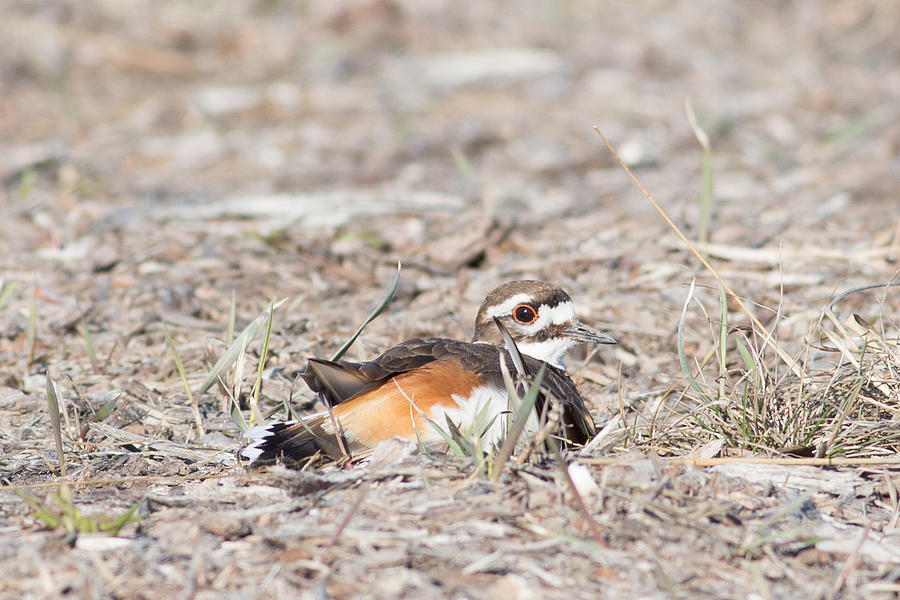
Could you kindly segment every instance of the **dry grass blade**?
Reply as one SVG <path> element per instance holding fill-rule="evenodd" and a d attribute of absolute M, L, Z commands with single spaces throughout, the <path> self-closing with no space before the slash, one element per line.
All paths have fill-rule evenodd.
<path fill-rule="evenodd" d="M 860 393 L 866 381 L 861 376 L 847 395 L 845 395 L 842 399 L 839 411 L 832 423 L 830 428 L 830 432 L 826 441 L 822 442 L 816 452 L 816 458 L 821 458 L 829 454 L 833 447 L 844 422 L 852 411 L 856 408 L 860 398 Z"/>
<path fill-rule="evenodd" d="M 900 465 L 900 457 L 858 458 L 847 458 L 843 457 L 823 458 L 769 457 L 746 456 L 736 457 L 701 458 L 690 456 L 680 456 L 669 458 L 654 457 L 654 460 L 660 460 L 665 464 L 707 467 L 730 464 L 751 464 L 768 465 L 833 467 L 842 466 L 895 466 Z M 579 462 L 600 466 L 621 465 L 626 465 L 648 460 L 647 457 L 638 458 L 630 457 L 579 457 Z"/>
<path fill-rule="evenodd" d="M 319 396 L 320 400 L 326 407 L 336 440 L 336 444 L 340 451 L 342 456 L 349 459 L 350 458 L 350 454 L 344 443 L 344 437 L 342 428 L 334 415 L 332 405 L 324 391 L 320 391 Z M 311 432 L 305 421 L 301 420 L 304 428 Z"/>
<path fill-rule="evenodd" d="M 52 432 L 57 451 L 59 463 L 60 475 L 65 477 L 67 473 L 67 465 L 63 447 L 61 432 L 60 411 L 60 398 L 58 386 L 47 372 L 46 379 L 46 391 Z"/>
<path fill-rule="evenodd" d="M 758 330 L 764 334 L 765 343 L 769 345 L 798 378 L 803 378 L 802 370 L 795 359 L 793 358 L 777 344 L 771 334 L 758 318 L 746 305 L 740 297 L 733 291 L 712 266 L 662 208 L 622 159 L 598 128 L 594 127 L 595 131 L 620 165 L 664 220 L 688 248 L 692 253 L 735 301 L 750 319 Z"/>
<path fill-rule="evenodd" d="M 223 379 L 219 378 L 220 387 L 223 389 L 226 397 L 226 403 L 224 408 L 228 410 L 233 422 L 243 431 L 249 427 L 240 410 L 240 398 L 242 393 L 244 366 L 246 359 L 246 345 L 242 345 L 234 364 L 233 375 L 230 387 Z M 244 341 L 246 343 L 250 341 L 245 338 Z"/>
<path fill-rule="evenodd" d="M 238 400 L 232 395 L 228 395 L 227 402 L 228 400 L 228 411 L 231 418 L 241 431 L 248 429 L 249 425 L 242 414 Z"/>
<path fill-rule="evenodd" d="M 833 320 L 837 320 L 833 316 L 833 308 L 841 300 L 850 295 L 869 290 L 900 286 L 900 282 L 889 282 L 887 283 L 878 283 L 855 287 L 844 291 L 833 298 L 826 309 L 826 314 L 831 315 Z"/>
<path fill-rule="evenodd" d="M 286 420 L 299 420 L 300 418 L 298 414 L 293 407 L 293 403 L 296 383 L 300 380 L 299 374 L 292 380 L 289 393 L 282 398 L 282 408 L 286 417 Z M 274 409 L 272 410 L 268 416 L 274 415 Z"/>
<path fill-rule="evenodd" d="M 720 284 L 719 288 L 720 294 L 720 327 L 718 345 L 719 366 L 717 400 L 720 402 L 726 402 L 726 383 L 728 378 L 727 361 L 728 312 L 727 301 L 724 290 Z"/>
<path fill-rule="evenodd" d="M 164 330 L 167 342 L 173 355 L 176 366 L 183 383 L 190 405 L 195 424 L 196 432 L 199 438 L 204 435 L 204 431 L 197 401 L 195 397 L 191 392 L 184 367 L 179 354 L 166 324 L 164 322 Z"/>
<path fill-rule="evenodd" d="M 352 345 L 363 331 L 367 325 L 380 315 L 390 302 L 394 295 L 400 282 L 401 265 L 398 261 L 396 276 L 386 291 L 378 305 L 372 311 L 366 319 L 355 332 L 338 350 L 331 358 L 332 362 L 340 359 Z"/>
<path fill-rule="evenodd" d="M 694 375 L 692 370 L 689 365 L 685 348 L 685 338 L 684 334 L 687 315 L 687 309 L 693 297 L 695 286 L 695 280 L 692 278 L 678 323 L 677 330 L 676 344 L 678 356 L 682 371 L 692 388 L 698 393 L 700 398 L 705 402 L 709 403 L 713 401 L 706 394 L 703 388 Z"/>

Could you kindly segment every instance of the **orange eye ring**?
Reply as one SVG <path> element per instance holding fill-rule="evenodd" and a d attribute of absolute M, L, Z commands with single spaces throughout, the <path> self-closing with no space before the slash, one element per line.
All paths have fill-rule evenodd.
<path fill-rule="evenodd" d="M 524 325 L 529 325 L 534 323 L 538 319 L 537 311 L 531 306 L 527 304 L 519 304 L 513 309 L 512 314 L 514 320 L 518 323 Z"/>

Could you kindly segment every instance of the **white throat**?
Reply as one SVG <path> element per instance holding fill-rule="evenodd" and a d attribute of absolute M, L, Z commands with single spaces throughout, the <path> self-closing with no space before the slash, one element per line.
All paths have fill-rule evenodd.
<path fill-rule="evenodd" d="M 523 341 L 515 343 L 521 353 L 546 362 L 558 367 L 563 368 L 563 359 L 566 353 L 579 342 L 570 338 L 562 337 L 558 337 L 536 342 L 527 342 Z"/>

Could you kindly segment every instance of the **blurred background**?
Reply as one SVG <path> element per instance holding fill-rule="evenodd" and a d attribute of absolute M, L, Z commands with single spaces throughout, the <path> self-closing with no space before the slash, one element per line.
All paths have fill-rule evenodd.
<path fill-rule="evenodd" d="M 120 515 L 133 503 L 145 518 L 110 545 L 77 546 L 72 536 L 42 528 L 20 496 L 1 496 L 0 592 L 16 597 L 102 596 L 291 597 L 316 585 L 316 597 L 514 598 L 573 597 L 875 597 L 896 592 L 897 478 L 875 467 L 796 474 L 750 466 L 739 474 L 654 463 L 592 468 L 600 485 L 595 514 L 610 547 L 589 544 L 586 524 L 550 471 L 524 470 L 493 488 L 451 456 L 356 488 L 306 472 L 303 486 L 249 478 L 235 462 L 240 437 L 223 385 L 196 394 L 231 337 L 280 298 L 264 362 L 260 332 L 224 380 L 244 407 L 262 361 L 261 409 L 274 421 L 311 398 L 290 376 L 310 356 L 329 357 L 364 321 L 403 261 L 401 284 L 394 300 L 346 355 L 363 360 L 408 337 L 433 334 L 468 339 L 478 304 L 497 283 L 516 278 L 546 278 L 571 292 L 579 318 L 616 336 L 621 344 L 571 355 L 568 367 L 602 431 L 587 452 L 594 456 L 780 453 L 897 457 L 897 345 L 866 343 L 896 336 L 899 288 L 861 290 L 839 300 L 831 323 L 822 313 L 837 292 L 894 279 L 900 257 L 900 2 L 873 0 L 648 0 L 643 2 L 430 0 L 0 0 L 0 484 L 59 482 L 48 407 L 48 373 L 61 390 L 69 481 L 114 477 L 116 485 L 74 487 L 77 504 L 92 514 Z M 763 344 L 766 337 L 732 301 L 720 303 L 718 283 L 686 248 L 604 147 L 596 125 L 656 199 L 803 370 L 802 382 Z M 714 184 L 708 211 L 701 207 L 705 159 Z M 676 332 L 692 278 L 696 299 L 687 306 L 681 343 Z"/>
<path fill-rule="evenodd" d="M 43 329 L 64 332 L 73 315 L 85 314 L 106 349 L 125 334 L 134 350 L 136 327 L 166 318 L 189 329 L 220 331 L 234 289 L 242 319 L 256 315 L 273 296 L 288 296 L 285 347 L 300 353 L 334 348 L 368 312 L 400 259 L 406 265 L 400 295 L 386 318 L 373 324 L 364 355 L 408 335 L 436 332 L 465 338 L 479 300 L 501 280 L 537 276 L 560 283 L 575 296 L 582 318 L 625 338 L 618 355 L 636 374 L 655 374 L 671 354 L 671 335 L 695 262 L 610 155 L 592 128 L 597 126 L 689 237 L 699 236 L 702 150 L 684 109 L 688 98 L 710 142 L 714 198 L 707 249 L 734 287 L 764 307 L 783 306 L 786 339 L 799 341 L 836 288 L 886 280 L 894 274 L 897 246 L 900 125 L 900 7 L 891 2 L 845 1 L 746 2 L 696 1 L 517 3 L 377 0 L 167 2 L 132 0 L 80 2 L 4 0 L 0 22 L 0 212 L 0 267 L 5 280 L 35 284 Z M 4 314 L 8 341 L 24 334 L 25 288 L 15 294 L 20 314 Z"/>

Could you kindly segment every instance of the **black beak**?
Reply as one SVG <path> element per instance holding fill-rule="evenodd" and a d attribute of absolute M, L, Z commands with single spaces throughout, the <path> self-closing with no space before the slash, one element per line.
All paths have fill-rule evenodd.
<path fill-rule="evenodd" d="M 585 342 L 592 342 L 604 344 L 617 344 L 618 340 L 606 333 L 592 328 L 580 322 L 575 322 L 572 326 L 566 329 L 563 333 L 568 337 Z"/>

